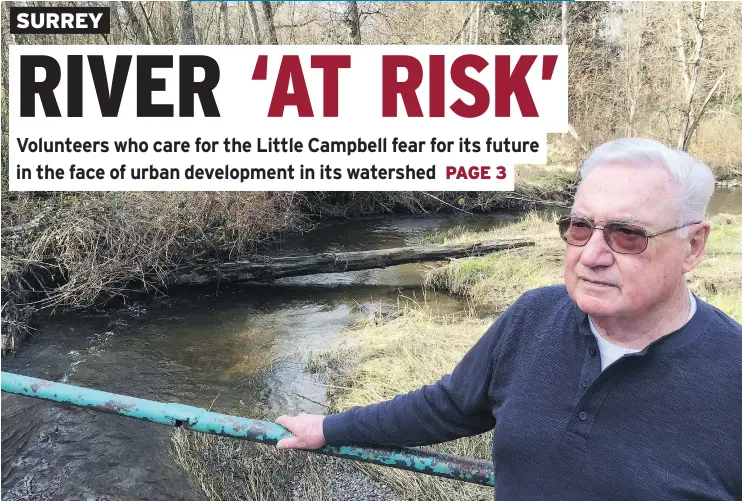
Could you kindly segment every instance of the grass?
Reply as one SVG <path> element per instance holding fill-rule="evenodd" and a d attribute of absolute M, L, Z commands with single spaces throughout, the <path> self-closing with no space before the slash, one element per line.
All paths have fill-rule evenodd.
<path fill-rule="evenodd" d="M 406 301 L 399 304 L 395 315 L 379 313 L 365 317 L 345 333 L 344 341 L 334 348 L 311 354 L 304 369 L 327 382 L 330 412 L 339 412 L 353 407 L 385 400 L 436 381 L 453 368 L 491 323 L 491 318 L 481 318 L 471 314 L 441 315 L 425 303 Z M 353 468 L 382 481 L 406 499 L 430 501 L 482 501 L 492 499 L 492 489 L 480 486 L 360 463 L 344 462 L 299 452 L 279 454 L 274 448 L 178 430 L 173 436 L 173 454 L 188 473 L 192 483 L 203 491 L 209 500 L 264 499 L 291 499 L 291 493 L 298 489 L 303 499 L 322 501 L 332 499 L 332 485 L 323 474 L 332 468 Z M 532 213 L 519 222 L 483 233 L 470 233 L 455 229 L 436 235 L 432 240 L 442 242 L 459 242 L 492 238 L 527 237 L 535 240 L 536 246 L 483 257 L 456 260 L 430 272 L 426 279 L 428 285 L 449 290 L 466 297 L 482 309 L 497 311 L 504 309 L 526 290 L 561 281 L 563 244 L 557 235 L 554 221 L 557 216 Z M 711 218 L 712 230 L 705 259 L 688 277 L 694 292 L 738 320 L 742 320 L 742 216 L 721 214 Z M 434 450 L 487 460 L 491 460 L 492 432 L 433 446 Z"/>
<path fill-rule="evenodd" d="M 426 286 L 466 297 L 475 308 L 487 311 L 502 311 L 523 293 L 536 287 L 562 283 L 562 263 L 564 244 L 558 236 L 555 223 L 557 216 L 531 213 L 520 222 L 486 232 L 465 232 L 454 230 L 438 235 L 436 240 L 447 243 L 460 243 L 482 240 L 517 237 L 529 238 L 535 241 L 534 246 L 478 257 L 450 261 L 446 265 L 427 271 L 423 279 Z M 718 214 L 710 218 L 712 230 L 707 244 L 706 255 L 697 268 L 686 277 L 695 293 L 742 323 L 742 255 L 742 215 Z"/>
<path fill-rule="evenodd" d="M 707 244 L 706 251 L 707 255 L 714 257 L 714 256 L 728 254 L 742 254 L 742 215 L 719 214 L 712 217 L 710 221 L 712 228 Z"/>
<path fill-rule="evenodd" d="M 491 488 L 360 463 L 339 460 L 298 451 L 279 451 L 273 447 L 177 429 L 171 435 L 171 454 L 186 472 L 193 487 L 199 489 L 209 501 L 265 500 L 278 501 L 289 500 L 328 501 L 332 499 L 338 473 L 360 471 L 382 481 L 406 499 L 430 501 L 489 501 L 493 497 Z M 331 412 L 337 412 L 356 405 L 382 400 L 435 381 L 445 372 L 449 372 L 488 326 L 489 321 L 469 316 L 440 316 L 425 304 L 403 303 L 400 307 L 400 315 L 391 316 L 372 315 L 364 318 L 348 332 L 345 341 L 336 348 L 312 354 L 307 361 L 306 369 L 329 380 Z M 492 433 L 436 445 L 432 449 L 491 461 Z M 276 416 L 259 416 L 265 420 Z"/>
<path fill-rule="evenodd" d="M 427 306 L 408 303 L 401 306 L 401 314 L 381 324 L 373 317 L 367 317 L 347 332 L 346 339 L 338 348 L 314 354 L 307 366 L 314 371 L 330 369 L 329 378 L 334 388 L 329 393 L 331 412 L 339 412 L 355 406 L 385 400 L 436 381 L 444 374 L 451 371 L 455 365 L 481 336 L 491 322 L 468 315 L 438 315 Z M 492 500 L 491 488 L 360 463 L 353 463 L 354 467 L 384 482 L 406 499 L 432 501 L 457 501 Z M 433 446 L 429 449 L 470 457 L 491 460 L 492 434 L 486 433 Z"/>
<path fill-rule="evenodd" d="M 201 490 L 209 501 L 280 501 L 289 500 L 326 501 L 332 494 L 332 484 L 326 481 L 325 473 L 332 459 L 304 452 L 280 451 L 274 447 L 193 432 L 178 428 L 171 434 L 170 453 L 186 472 L 193 487 Z"/>
<path fill-rule="evenodd" d="M 32 308 L 83 308 L 114 297 L 125 297 L 133 291 L 157 292 L 167 286 L 169 272 L 180 263 L 206 259 L 227 259 L 245 254 L 262 242 L 283 232 L 301 227 L 302 217 L 297 210 L 292 193 L 224 193 L 132 192 L 128 193 L 80 193 L 37 196 L 30 194 L 15 194 L 13 198 L 3 197 L 2 230 L 3 354 L 17 345 L 24 331 L 9 326 L 28 322 L 30 316 L 17 314 L 33 302 Z"/>
<path fill-rule="evenodd" d="M 491 321 L 471 317 L 439 317 L 424 306 L 404 309 L 401 315 L 381 324 L 372 317 L 349 331 L 344 345 L 336 350 L 318 354 L 312 362 L 314 369 L 330 370 L 331 382 L 339 386 L 329 395 L 333 412 L 388 399 L 437 380 L 451 370 L 488 327 Z M 426 284 L 466 296 L 475 303 L 498 311 L 505 308 L 524 292 L 532 288 L 561 282 L 563 243 L 557 235 L 554 217 L 532 213 L 520 222 L 482 234 L 452 231 L 437 236 L 438 241 L 457 242 L 520 236 L 534 239 L 536 246 L 488 256 L 453 261 L 430 272 L 426 278 Z M 722 214 L 711 218 L 712 230 L 705 259 L 689 277 L 694 292 L 737 320 L 742 322 L 742 216 Z M 430 501 L 468 501 L 491 498 L 491 490 L 388 469 L 363 465 L 358 467 L 382 480 L 409 499 L 422 499 Z M 435 449 L 462 455 L 487 459 L 491 458 L 492 435 L 488 433 L 439 445 Z"/>
<path fill-rule="evenodd" d="M 332 387 L 328 392 L 332 412 L 339 412 L 357 405 L 363 405 L 384 400 L 434 382 L 451 370 L 491 324 L 491 318 L 483 319 L 473 315 L 445 316 L 436 314 L 428 306 L 405 303 L 400 306 L 401 314 L 385 322 L 369 316 L 346 333 L 346 340 L 338 348 L 315 354 L 306 366 L 312 371 L 327 374 Z M 557 283 L 561 280 L 561 259 L 564 244 L 557 235 L 555 222 L 557 216 L 532 213 L 519 222 L 486 232 L 468 232 L 456 229 L 433 236 L 432 241 L 446 243 L 459 243 L 477 240 L 520 237 L 532 238 L 536 245 L 481 257 L 456 260 L 427 272 L 424 278 L 426 286 L 445 290 L 467 298 L 473 306 L 470 313 L 478 309 L 502 311 L 524 292 L 535 287 Z M 355 467 L 384 482 L 407 499 L 431 501 L 475 501 L 492 499 L 492 489 L 474 485 L 358 463 Z M 491 461 L 492 432 L 432 446 L 436 450 Z"/>
<path fill-rule="evenodd" d="M 153 192 L 105 193 L 78 193 L 40 198 L 21 195 L 12 200 L 4 201 L 3 224 L 3 255 L 13 262 L 23 265 L 29 274 L 35 273 L 38 282 L 49 287 L 46 303 L 82 307 L 91 305 L 101 297 L 123 295 L 133 288 L 156 289 L 165 285 L 168 270 L 184 261 L 211 258 L 229 259 L 246 253 L 263 241 L 280 232 L 295 229 L 301 221 L 288 193 L 202 193 Z"/>
<path fill-rule="evenodd" d="M 691 287 L 697 295 L 726 313 L 742 324 L 742 215 L 717 214 L 710 219 L 712 230 L 710 234 L 706 249 L 706 256 L 696 269 L 688 275 Z"/>
<path fill-rule="evenodd" d="M 570 188 L 575 188 L 578 180 L 578 174 L 577 163 L 570 162 L 568 165 L 558 163 L 534 166 L 530 165 L 519 165 L 516 170 L 516 180 L 524 185 L 549 192 L 553 192 Z"/>
<path fill-rule="evenodd" d="M 424 276 L 424 286 L 467 297 L 475 308 L 490 311 L 502 311 L 523 293 L 533 288 L 559 283 L 562 279 L 562 270 L 561 263 L 564 245 L 556 230 L 556 214 L 547 215 L 533 212 L 528 214 L 522 221 L 486 232 L 451 232 L 439 235 L 439 241 L 446 243 L 461 243 L 473 241 L 520 237 L 534 240 L 536 246 L 510 250 L 473 258 L 454 260 L 443 266 L 428 271 Z"/>

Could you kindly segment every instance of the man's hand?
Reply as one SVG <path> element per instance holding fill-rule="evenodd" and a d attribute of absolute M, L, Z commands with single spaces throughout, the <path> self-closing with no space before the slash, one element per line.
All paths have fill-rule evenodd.
<path fill-rule="evenodd" d="M 284 415 L 279 417 L 276 421 L 276 423 L 286 428 L 296 436 L 289 438 L 284 438 L 277 443 L 277 448 L 282 449 L 316 449 L 325 445 L 326 441 L 323 432 L 323 423 L 325 416 L 302 413 L 293 417 Z"/>

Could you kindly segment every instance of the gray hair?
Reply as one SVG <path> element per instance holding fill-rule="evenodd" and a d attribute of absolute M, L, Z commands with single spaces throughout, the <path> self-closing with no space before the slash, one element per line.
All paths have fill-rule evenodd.
<path fill-rule="evenodd" d="M 705 218 L 708 203 L 713 193 L 715 182 L 711 169 L 705 164 L 696 160 L 688 153 L 670 148 L 657 141 L 643 138 L 622 138 L 605 143 L 595 148 L 583 164 L 580 173 L 582 181 L 598 166 L 611 164 L 646 165 L 651 164 L 665 166 L 678 186 L 673 203 L 678 213 L 678 225 L 701 221 Z M 678 232 L 678 236 L 687 235 L 687 228 L 681 228 Z"/>

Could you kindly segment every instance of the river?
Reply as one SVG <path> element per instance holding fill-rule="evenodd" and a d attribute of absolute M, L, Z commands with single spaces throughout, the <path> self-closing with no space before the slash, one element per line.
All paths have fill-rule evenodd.
<path fill-rule="evenodd" d="M 304 412 L 322 413 L 325 389 L 301 369 L 305 353 L 334 344 L 359 315 L 395 305 L 399 294 L 418 294 L 422 265 L 405 265 L 384 269 L 283 279 L 270 285 L 239 285 L 180 290 L 171 296 L 135 301 L 123 307 L 47 317 L 17 354 L 4 360 L 2 370 L 144 398 L 190 404 L 220 412 L 253 415 Z M 202 500 L 201 492 L 189 486 L 186 475 L 167 453 L 170 429 L 158 425 L 2 393 L 2 500 Z M 460 226 L 472 229 L 483 229 L 518 219 L 518 214 L 388 216 L 322 224 L 304 235 L 288 237 L 272 246 L 272 254 L 294 255 L 328 251 L 375 249 L 417 244 L 428 234 Z M 710 211 L 742 213 L 742 189 L 717 189 Z M 457 311 L 464 306 L 448 295 L 427 295 L 442 312 Z"/>

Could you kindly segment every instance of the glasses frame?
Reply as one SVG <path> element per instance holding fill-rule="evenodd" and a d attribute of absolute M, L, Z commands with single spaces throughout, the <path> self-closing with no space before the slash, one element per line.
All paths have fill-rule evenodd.
<path fill-rule="evenodd" d="M 590 235 L 582 245 L 568 242 L 568 232 L 563 235 L 561 231 L 559 231 L 561 238 L 569 245 L 577 247 L 584 247 L 592 238 L 594 231 L 597 229 L 603 230 L 603 237 L 605 242 L 612 251 L 620 254 L 635 255 L 643 253 L 647 248 L 649 243 L 649 239 L 658 236 L 689 226 L 702 223 L 700 221 L 692 222 L 657 232 L 653 233 L 648 233 L 646 229 L 640 226 L 628 223 L 620 222 L 606 222 L 604 226 L 596 225 L 594 220 L 578 216 L 563 216 L 557 222 L 557 226 L 561 228 L 561 223 L 569 221 L 578 220 L 585 222 L 591 229 Z M 645 244 L 643 249 L 638 252 L 627 252 L 614 249 L 609 239 L 610 227 L 613 225 L 629 227 L 632 231 L 641 232 L 645 239 Z M 609 232 L 606 234 L 606 227 L 609 227 Z"/>

